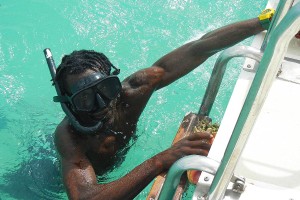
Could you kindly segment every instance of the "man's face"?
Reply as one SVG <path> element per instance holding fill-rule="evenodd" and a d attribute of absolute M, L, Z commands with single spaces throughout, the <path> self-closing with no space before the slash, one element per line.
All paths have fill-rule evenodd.
<path fill-rule="evenodd" d="M 119 79 L 115 76 L 108 76 L 104 74 L 99 72 L 95 72 L 94 70 L 88 69 L 84 73 L 72 75 L 68 75 L 66 78 L 66 89 L 69 95 L 69 100 L 72 106 L 72 110 L 80 117 L 81 121 L 85 121 L 87 123 L 95 121 L 103 120 L 108 111 L 108 106 L 111 100 L 115 99 L 120 92 L 121 86 Z"/>

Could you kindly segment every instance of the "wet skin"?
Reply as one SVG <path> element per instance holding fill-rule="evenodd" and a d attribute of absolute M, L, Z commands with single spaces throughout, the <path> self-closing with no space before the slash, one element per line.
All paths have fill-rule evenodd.
<path fill-rule="evenodd" d="M 124 148 L 136 130 L 136 125 L 140 116 L 148 101 L 154 91 L 166 86 L 193 70 L 211 56 L 217 52 L 235 44 L 246 38 L 258 33 L 263 30 L 257 18 L 252 19 L 226 26 L 211 32 L 205 35 L 199 39 L 186 44 L 178 48 L 161 58 L 150 67 L 138 71 L 126 78 L 122 83 L 122 90 L 120 96 L 109 105 L 107 109 L 90 113 L 77 113 L 78 119 L 84 123 L 88 124 L 104 119 L 104 128 L 97 134 L 88 136 L 78 132 L 70 125 L 67 117 L 62 120 L 55 132 L 55 143 L 60 157 L 64 184 L 69 198 L 74 199 L 132 199 L 154 179 L 157 175 L 166 170 L 177 160 L 186 155 L 196 154 L 197 155 L 206 155 L 211 146 L 207 141 L 213 137 L 208 133 L 197 133 L 183 139 L 164 151 L 145 161 L 131 171 L 126 175 L 113 182 L 102 184 L 97 183 L 96 174 L 100 174 L 112 164 L 115 162 L 114 158 L 118 149 Z M 67 90 L 70 90 L 70 86 L 77 80 L 94 72 L 93 70 L 88 70 L 83 73 L 78 75 L 68 75 L 66 79 Z M 105 128 L 112 130 L 108 135 Z M 121 134 L 114 134 L 113 132 L 123 133 Z"/>

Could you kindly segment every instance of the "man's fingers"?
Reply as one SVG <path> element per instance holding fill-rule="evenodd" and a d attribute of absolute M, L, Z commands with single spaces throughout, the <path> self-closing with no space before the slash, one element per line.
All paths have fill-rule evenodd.
<path fill-rule="evenodd" d="M 210 140 L 209 139 L 213 138 L 213 135 L 207 132 L 196 132 L 198 133 L 194 133 L 187 137 L 188 140 L 192 141 L 195 140 L 206 139 Z"/>
<path fill-rule="evenodd" d="M 201 139 L 203 140 L 189 141 L 188 146 L 191 148 L 196 148 L 200 149 L 198 148 L 209 150 L 211 148 L 211 144 L 210 144 L 209 140 L 205 139 Z"/>
<path fill-rule="evenodd" d="M 209 151 L 204 149 L 194 149 L 188 154 L 191 155 L 198 155 L 207 156 Z"/>

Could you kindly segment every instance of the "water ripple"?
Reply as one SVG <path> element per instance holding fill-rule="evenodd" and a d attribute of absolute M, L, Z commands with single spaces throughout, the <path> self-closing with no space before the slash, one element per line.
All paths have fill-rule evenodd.
<path fill-rule="evenodd" d="M 12 105 L 16 103 L 21 98 L 24 93 L 25 88 L 19 80 L 19 79 L 11 75 L 3 75 L 1 76 L 0 77 L 0 93 L 5 99 L 6 103 L 9 103 L 7 104 Z"/>

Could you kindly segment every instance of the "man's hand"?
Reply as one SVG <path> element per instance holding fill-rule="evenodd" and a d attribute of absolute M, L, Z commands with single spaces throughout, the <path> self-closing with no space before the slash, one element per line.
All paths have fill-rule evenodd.
<path fill-rule="evenodd" d="M 198 133 L 193 133 L 193 134 L 184 138 L 176 143 L 171 147 L 168 149 L 156 155 L 157 160 L 159 161 L 163 169 L 164 170 L 169 169 L 174 162 L 183 157 L 187 155 L 200 155 L 207 156 L 208 152 L 211 147 L 211 142 L 210 142 L 213 137 L 214 136 L 207 132 L 196 132 Z"/>

